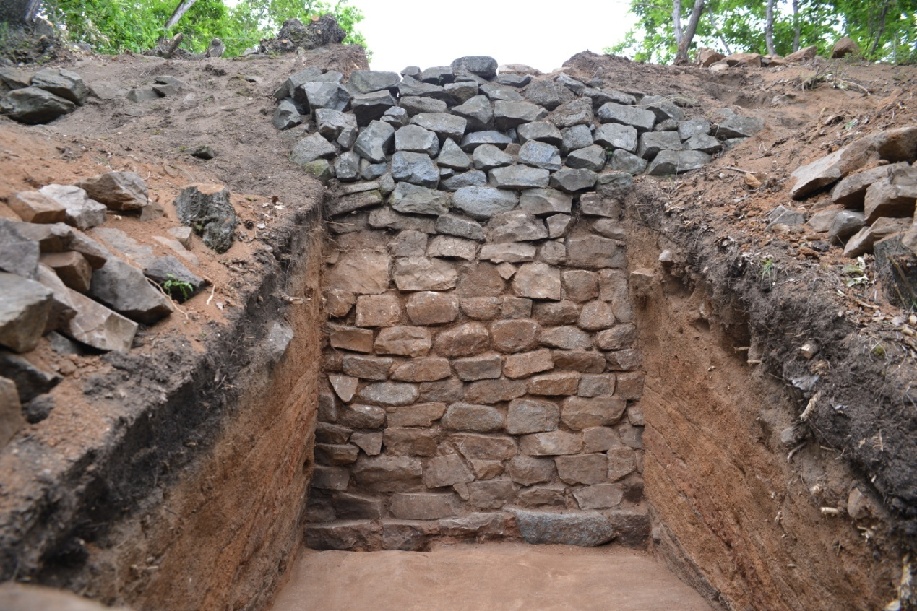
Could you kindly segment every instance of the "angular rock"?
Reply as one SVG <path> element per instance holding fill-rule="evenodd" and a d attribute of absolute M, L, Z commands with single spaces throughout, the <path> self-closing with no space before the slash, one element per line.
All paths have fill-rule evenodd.
<path fill-rule="evenodd" d="M 593 398 L 569 397 L 564 401 L 561 410 L 561 420 L 569 429 L 577 430 L 614 424 L 621 418 L 626 408 L 626 401 L 618 396 L 602 396 Z"/>
<path fill-rule="evenodd" d="M 722 150 L 723 144 L 718 140 L 712 136 L 701 134 L 696 134 L 684 143 L 684 148 L 697 151 L 708 154 L 714 154 Z"/>
<path fill-rule="evenodd" d="M 381 295 L 361 295 L 356 298 L 356 326 L 361 327 L 384 327 L 397 324 L 401 317 L 401 307 L 397 296 L 392 294 L 383 294 Z"/>
<path fill-rule="evenodd" d="M 389 427 L 430 427 L 433 423 L 441 418 L 445 412 L 446 404 L 441 402 L 431 402 L 427 403 L 421 403 L 408 406 L 392 406 L 387 408 L 387 413 L 386 422 Z"/>
<path fill-rule="evenodd" d="M 491 144 L 483 144 L 475 149 L 472 156 L 473 163 L 475 168 L 481 170 L 489 170 L 493 168 L 498 168 L 503 166 L 507 166 L 513 163 L 513 157 L 505 153 L 499 148 Z"/>
<path fill-rule="evenodd" d="M 445 429 L 458 431 L 481 432 L 494 432 L 502 430 L 504 426 L 504 414 L 497 409 L 488 405 L 479 405 L 468 403 L 454 403 L 449 405 L 442 419 L 442 424 Z"/>
<path fill-rule="evenodd" d="M 506 262 L 513 263 L 533 261 L 536 253 L 536 248 L 534 245 L 522 243 L 498 243 L 496 244 L 485 244 L 481 249 L 479 256 L 480 260 L 492 261 L 495 263 L 502 263 Z"/>
<path fill-rule="evenodd" d="M 469 153 L 473 152 L 477 147 L 486 144 L 490 144 L 504 149 L 509 145 L 513 143 L 513 138 L 503 133 L 496 131 L 478 131 L 467 134 L 461 141 L 460 147 L 464 152 Z"/>
<path fill-rule="evenodd" d="M 654 131 L 641 134 L 639 138 L 639 145 L 638 154 L 645 159 L 649 160 L 653 160 L 661 150 L 679 151 L 683 148 L 681 140 L 677 132 L 663 131 Z"/>
<path fill-rule="evenodd" d="M 519 161 L 524 164 L 537 168 L 541 168 L 546 170 L 555 171 L 561 169 L 561 160 L 559 150 L 553 145 L 547 143 L 534 140 L 529 140 L 522 145 L 519 152 Z"/>
<path fill-rule="evenodd" d="M 864 200 L 864 215 L 866 224 L 870 224 L 880 217 L 912 217 L 915 212 L 915 202 L 917 202 L 917 169 L 906 168 L 891 171 L 889 176 L 870 185 L 866 190 Z"/>
<path fill-rule="evenodd" d="M 386 155 L 392 151 L 395 129 L 390 125 L 381 121 L 371 121 L 368 126 L 361 129 L 354 145 L 354 151 L 363 158 L 373 163 L 380 163 L 386 161 Z"/>
<path fill-rule="evenodd" d="M 375 342 L 374 347 L 377 354 L 382 355 L 407 356 L 413 357 L 424 356 L 428 353 L 432 345 L 432 339 L 429 330 L 423 327 L 401 326 L 395 326 L 381 329 Z"/>
<path fill-rule="evenodd" d="M 329 342 L 332 347 L 350 351 L 367 353 L 373 351 L 373 331 L 366 329 L 362 329 L 338 325 L 328 325 Z"/>
<path fill-rule="evenodd" d="M 577 169 L 582 168 L 598 172 L 604 168 L 606 160 L 606 151 L 600 146 L 595 144 L 590 146 L 572 151 L 568 155 L 565 162 L 568 167 Z"/>
<path fill-rule="evenodd" d="M 595 143 L 607 149 L 622 149 L 631 153 L 636 153 L 638 142 L 638 132 L 634 127 L 617 123 L 607 123 L 599 126 L 596 130 L 594 136 Z"/>
<path fill-rule="evenodd" d="M 461 104 L 467 101 L 479 93 L 479 87 L 477 81 L 462 81 L 455 83 L 449 83 L 443 86 L 444 89 L 450 100 L 450 103 L 457 104 Z"/>
<path fill-rule="evenodd" d="M 308 82 L 296 87 L 293 92 L 293 99 L 301 103 L 304 99 L 312 111 L 322 108 L 329 108 L 335 110 L 342 111 L 350 104 L 351 96 L 347 89 L 335 82 Z"/>
<path fill-rule="evenodd" d="M 619 485 L 615 484 L 598 484 L 578 489 L 573 493 L 578 505 L 582 509 L 604 509 L 619 506 L 624 496 L 623 488 Z"/>
<path fill-rule="evenodd" d="M 392 176 L 397 181 L 404 181 L 425 187 L 435 188 L 439 182 L 439 171 L 432 159 L 427 154 L 398 151 L 392 156 L 391 165 Z M 440 214 L 446 210 L 435 213 Z"/>
<path fill-rule="evenodd" d="M 398 381 L 415 382 L 431 382 L 447 378 L 451 376 L 451 368 L 448 360 L 441 357 L 417 357 L 407 362 L 397 366 L 391 373 L 391 379 Z"/>
<path fill-rule="evenodd" d="M 73 339 L 99 350 L 125 352 L 130 350 L 138 325 L 79 293 L 68 289 L 69 300 L 76 312 L 75 316 L 67 322 L 61 330 L 64 334 Z"/>
<path fill-rule="evenodd" d="M 0 344 L 20 353 L 33 350 L 44 333 L 52 308 L 52 292 L 37 282 L 12 274 L 0 272 L 0 293 L 3 297 L 0 301 Z"/>
<path fill-rule="evenodd" d="M 529 263 L 521 266 L 515 276 L 513 282 L 513 289 L 517 296 L 540 299 L 560 300 L 561 296 L 560 270 L 541 263 Z"/>
<path fill-rule="evenodd" d="M 524 101 L 523 97 L 515 88 L 497 83 L 480 83 L 479 88 L 480 92 L 485 95 L 489 100 L 496 101 L 500 100 L 507 101 Z"/>
<path fill-rule="evenodd" d="M 497 244 L 499 243 L 533 241 L 541 240 L 548 237 L 547 229 L 542 221 L 532 215 L 520 210 L 514 210 L 509 212 L 500 213 L 496 215 L 488 222 L 487 231 L 488 242 Z"/>
<path fill-rule="evenodd" d="M 391 513 L 395 518 L 410 520 L 434 520 L 453 516 L 457 511 L 457 497 L 451 493 L 403 493 L 391 495 Z"/>
<path fill-rule="evenodd" d="M 558 456 L 555 460 L 559 478 L 567 484 L 583 484 L 588 485 L 601 483 L 607 481 L 607 456 L 603 454 L 586 454 L 575 456 Z"/>
<path fill-rule="evenodd" d="M 7 202 L 9 206 L 23 221 L 40 224 L 65 222 L 67 218 L 66 208 L 55 200 L 39 192 L 30 191 L 16 193 L 9 197 Z"/>
<path fill-rule="evenodd" d="M 457 190 L 453 196 L 453 206 L 459 210 L 478 220 L 486 220 L 498 213 L 512 210 L 518 203 L 519 197 L 516 193 L 491 187 L 465 187 Z"/>
<path fill-rule="evenodd" d="M 388 377 L 388 373 L 392 366 L 393 362 L 392 358 L 383 357 L 352 355 L 348 354 L 343 356 L 342 366 L 345 374 L 358 378 L 379 381 L 385 381 Z"/>
<path fill-rule="evenodd" d="M 636 340 L 636 327 L 632 324 L 620 324 L 596 334 L 595 339 L 595 344 L 599 349 L 606 350 L 617 350 L 629 348 L 633 345 Z"/>
<path fill-rule="evenodd" d="M 486 481 L 478 481 L 468 484 L 469 504 L 480 509 L 499 509 L 505 504 L 512 501 L 515 493 L 512 481 L 505 479 L 494 479 Z"/>
<path fill-rule="evenodd" d="M 705 165 L 711 160 L 710 156 L 698 150 L 683 150 L 679 151 L 671 150 L 661 150 L 649 165 L 647 173 L 651 175 L 666 175 L 679 174 L 702 168 Z"/>
<path fill-rule="evenodd" d="M 602 372 L 605 368 L 606 360 L 602 353 L 592 351 L 580 350 L 565 351 L 556 349 L 553 353 L 553 357 L 557 368 L 594 374 Z"/>
<path fill-rule="evenodd" d="M 402 456 L 384 456 L 360 457 L 353 469 L 353 474 L 358 484 L 369 490 L 380 492 L 399 492 L 419 488 L 422 484 L 422 465 L 419 458 Z"/>
<path fill-rule="evenodd" d="M 550 172 L 546 169 L 525 166 L 523 165 L 511 165 L 506 167 L 501 167 L 495 168 L 489 171 L 490 183 L 498 188 L 509 189 L 519 189 L 544 188 L 548 186 L 550 176 Z"/>
<path fill-rule="evenodd" d="M 93 272 L 89 295 L 121 314 L 138 322 L 150 325 L 171 314 L 174 309 L 168 298 L 151 286 L 140 270 L 113 257 L 101 268 Z"/>
<path fill-rule="evenodd" d="M 398 289 L 402 291 L 435 291 L 448 290 L 455 287 L 458 275 L 453 265 L 440 259 L 432 259 L 424 257 L 408 257 L 396 259 L 393 268 L 393 278 Z"/>
<path fill-rule="evenodd" d="M 481 77 L 485 79 L 492 79 L 496 76 L 498 65 L 494 58 L 487 56 L 465 56 L 454 60 L 451 65 L 452 71 L 457 79 L 463 76 L 470 74 Z"/>
<path fill-rule="evenodd" d="M 184 224 L 191 226 L 194 231 L 201 236 L 206 246 L 219 253 L 225 252 L 233 245 L 234 233 L 238 220 L 230 199 L 230 192 L 226 188 L 198 185 L 192 185 L 182 190 L 174 202 L 179 220 Z"/>
<path fill-rule="evenodd" d="M 591 301 L 583 306 L 578 323 L 579 327 L 587 331 L 599 331 L 613 327 L 616 322 L 613 309 L 610 303 L 602 301 Z"/>
<path fill-rule="evenodd" d="M 387 455 L 398 456 L 435 456 L 437 449 L 436 435 L 432 431 L 413 428 L 397 428 L 389 425 L 383 433 L 383 444 Z"/>
<path fill-rule="evenodd" d="M 396 91 L 401 80 L 400 74 L 392 72 L 365 70 L 355 70 L 350 74 L 349 83 L 356 91 L 362 94 L 379 91 Z"/>
<path fill-rule="evenodd" d="M 521 382 L 502 379 L 488 380 L 474 382 L 466 386 L 465 395 L 465 400 L 469 402 L 486 404 L 490 405 L 506 401 L 510 401 L 525 394 L 525 384 Z M 520 358 L 521 355 L 514 355 Z M 506 357 L 509 359 L 514 357 Z"/>
<path fill-rule="evenodd" d="M 562 130 L 562 136 L 561 149 L 562 153 L 566 154 L 572 151 L 590 146 L 594 143 L 593 134 L 589 126 L 581 125 L 577 125 Z"/>
<path fill-rule="evenodd" d="M 449 438 L 467 460 L 508 460 L 517 454 L 516 442 L 511 438 L 506 436 L 483 435 L 477 434 L 454 434 Z"/>
<path fill-rule="evenodd" d="M 367 385 L 360 390 L 358 396 L 363 400 L 385 406 L 407 405 L 413 403 L 419 397 L 417 386 L 413 384 L 390 382 L 378 382 Z"/>
<path fill-rule="evenodd" d="M 386 254 L 369 251 L 353 251 L 343 254 L 326 276 L 327 286 L 331 286 L 337 289 L 357 294 L 379 294 L 384 292 L 388 289 L 390 281 L 390 269 L 392 258 Z"/>
<path fill-rule="evenodd" d="M 395 150 L 418 153 L 423 153 L 429 156 L 435 156 L 439 151 L 439 141 L 435 133 L 417 125 L 406 125 L 395 131 Z M 456 149 L 459 148 L 450 140 Z"/>
<path fill-rule="evenodd" d="M 105 205 L 110 209 L 128 212 L 141 210 L 149 204 L 147 185 L 141 176 L 133 172 L 125 171 L 112 171 L 80 182 L 76 185 L 85 190 L 89 197 Z"/>
<path fill-rule="evenodd" d="M 506 419 L 506 431 L 511 434 L 526 434 L 552 431 L 556 430 L 559 420 L 559 409 L 557 405 L 548 401 L 532 399 L 517 399 L 510 402 Z"/>
<path fill-rule="evenodd" d="M 524 143 L 531 141 L 541 142 L 555 146 L 561 145 L 563 138 L 560 130 L 551 121 L 536 121 L 534 122 L 520 124 L 517 128 L 517 132 L 521 141 Z"/>
<path fill-rule="evenodd" d="M 340 466 L 352 464 L 357 461 L 359 449 L 355 446 L 344 444 L 327 444 L 317 443 L 315 446 L 315 457 L 318 464 L 330 466 Z"/>
<path fill-rule="evenodd" d="M 596 172 L 588 169 L 579 169 L 564 168 L 552 174 L 550 180 L 551 186 L 569 193 L 574 193 L 593 188 L 597 180 Z"/>
<path fill-rule="evenodd" d="M 13 90 L 0 99 L 0 112 L 7 115 L 12 119 L 19 122 L 29 124 L 41 124 L 50 122 L 63 115 L 73 111 L 76 107 L 72 102 L 40 88 L 30 87 Z"/>
<path fill-rule="evenodd" d="M 614 268 L 622 268 L 626 266 L 626 260 L 623 243 L 613 240 L 596 236 L 581 236 L 567 239 L 568 264 L 573 267 L 579 267 L 589 269 L 593 269 L 609 267 Z"/>
<path fill-rule="evenodd" d="M 512 379 L 524 378 L 534 374 L 550 370 L 554 368 L 553 359 L 550 350 L 537 350 L 529 352 L 509 355 L 505 357 L 503 372 L 506 377 Z M 524 395 L 525 389 L 523 384 L 522 389 L 518 396 Z"/>
<path fill-rule="evenodd" d="M 407 314 L 413 323 L 419 325 L 427 325 L 442 324 L 454 321 L 457 317 L 459 312 L 458 301 L 454 295 L 436 292 L 420 292 L 410 295 L 406 305 Z"/>
<path fill-rule="evenodd" d="M 576 372 L 556 372 L 537 376 L 530 379 L 528 383 L 528 393 L 532 395 L 545 396 L 568 396 L 576 393 L 580 381 L 581 375 Z"/>
<path fill-rule="evenodd" d="M 55 201 L 66 209 L 66 223 L 81 229 L 88 229 L 102 224 L 105 220 L 105 206 L 89 198 L 85 190 L 75 186 L 69 186 L 53 184 L 41 188 L 39 192 Z"/>
<path fill-rule="evenodd" d="M 486 328 L 482 324 L 475 322 L 460 325 L 456 327 L 439 333 L 436 338 L 434 345 L 436 352 L 444 356 L 451 357 L 469 356 L 481 353 L 487 349 L 489 344 L 489 334 Z"/>
<path fill-rule="evenodd" d="M 494 104 L 494 124 L 497 129 L 502 130 L 510 129 L 522 124 L 537 121 L 547 116 L 547 111 L 542 107 L 530 102 L 519 101 L 497 100 Z"/>
<path fill-rule="evenodd" d="M 472 159 L 451 139 L 446 139 L 436 160 L 438 165 L 441 167 L 451 168 L 457 170 L 465 170 L 471 167 Z"/>
<path fill-rule="evenodd" d="M 473 261 L 476 255 L 477 247 L 476 243 L 472 241 L 449 236 L 435 236 L 431 242 L 427 250 L 427 256 L 434 257 L 460 259 L 468 261 Z"/>
<path fill-rule="evenodd" d="M 615 378 L 614 374 L 586 374 L 580 379 L 576 393 L 579 397 L 595 397 L 603 395 L 613 395 L 615 387 Z"/>
<path fill-rule="evenodd" d="M 468 121 L 464 118 L 447 113 L 420 113 L 411 118 L 411 123 L 422 127 L 436 133 L 440 140 L 444 140 L 450 138 L 456 141 L 461 140 L 466 130 Z"/>
<path fill-rule="evenodd" d="M 83 256 L 73 251 L 63 253 L 49 253 L 41 255 L 40 262 L 50 267 L 66 286 L 84 294 L 89 290 L 92 274 L 92 268 Z"/>
<path fill-rule="evenodd" d="M 648 162 L 640 157 L 622 149 L 616 149 L 608 160 L 607 167 L 612 170 L 624 172 L 634 175 L 642 173 L 646 169 Z"/>
<path fill-rule="evenodd" d="M 538 338 L 541 330 L 540 325 L 534 321 L 526 319 L 517 319 L 515 320 L 506 320 L 495 322 L 491 327 L 491 334 L 494 348 L 505 353 L 520 352 L 533 349 L 538 345 Z"/>
<path fill-rule="evenodd" d="M 562 431 L 553 431 L 522 436 L 520 440 L 520 453 L 531 456 L 549 456 L 572 455 L 579 453 L 583 446 L 583 438 L 581 433 L 573 433 Z"/>
<path fill-rule="evenodd" d="M 528 456 L 516 456 L 511 460 L 507 466 L 507 473 L 513 481 L 524 486 L 530 486 L 537 483 L 550 482 L 554 477 L 556 472 L 553 460 L 544 458 L 536 458 Z"/>
<path fill-rule="evenodd" d="M 609 102 L 601 106 L 597 112 L 597 116 L 602 123 L 607 123 L 612 122 L 632 126 L 639 132 L 649 131 L 653 129 L 656 119 L 655 113 L 651 110 Z"/>
<path fill-rule="evenodd" d="M 476 95 L 460 105 L 453 107 L 452 113 L 467 120 L 467 129 L 472 132 L 493 129 L 494 123 L 494 115 L 493 104 L 487 96 L 481 95 Z"/>
<path fill-rule="evenodd" d="M 0 218 L 0 270 L 12 273 L 25 278 L 36 278 L 38 273 L 40 247 L 44 242 L 39 243 L 38 234 L 42 233 L 51 234 L 51 229 L 41 231 L 45 226 L 28 223 L 16 223 Z M 63 234 L 69 238 L 69 232 Z"/>
<path fill-rule="evenodd" d="M 540 79 L 538 80 L 533 80 L 526 88 L 523 93 L 526 99 L 547 109 L 552 110 L 558 107 L 561 103 L 573 100 L 574 94 L 562 85 L 546 79 Z"/>
<path fill-rule="evenodd" d="M 502 358 L 498 355 L 483 355 L 456 359 L 452 363 L 452 364 L 460 380 L 465 381 L 474 381 L 486 379 L 497 379 L 500 377 L 502 368 Z"/>
<path fill-rule="evenodd" d="M 660 122 L 668 120 L 681 121 L 684 117 L 684 112 L 670 99 L 664 96 L 649 95 L 642 98 L 638 107 L 649 110 L 655 114 L 656 121 Z"/>
<path fill-rule="evenodd" d="M 545 346 L 567 350 L 588 349 L 592 347 L 592 340 L 591 336 L 576 327 L 568 326 L 560 326 L 547 329 L 542 333 L 541 342 Z"/>
<path fill-rule="evenodd" d="M 457 454 L 448 454 L 432 458 L 427 464 L 423 472 L 424 485 L 429 488 L 439 488 L 474 481 L 474 475 Z"/>
<path fill-rule="evenodd" d="M 281 131 L 289 129 L 302 123 L 302 116 L 296 104 L 292 100 L 286 99 L 280 101 L 273 115 L 272 123 L 275 128 Z"/>
<path fill-rule="evenodd" d="M 587 98 L 580 98 L 563 104 L 553 111 L 549 118 L 557 127 L 562 128 L 570 127 L 574 125 L 591 125 L 594 119 L 592 99 Z"/>

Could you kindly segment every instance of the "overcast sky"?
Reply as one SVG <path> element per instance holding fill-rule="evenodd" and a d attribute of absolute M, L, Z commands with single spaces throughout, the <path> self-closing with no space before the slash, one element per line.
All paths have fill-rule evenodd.
<path fill-rule="evenodd" d="M 356 26 L 362 32 L 373 55 L 371 65 L 372 69 L 400 71 L 408 65 L 418 65 L 422 68 L 450 64 L 453 59 L 466 55 L 490 55 L 501 64 L 522 63 L 543 71 L 556 69 L 577 52 L 588 50 L 598 53 L 622 39 L 634 18 L 627 13 L 628 0 L 561 0 L 553 3 L 517 0 L 351 0 L 351 4 L 360 8 L 366 17 Z"/>

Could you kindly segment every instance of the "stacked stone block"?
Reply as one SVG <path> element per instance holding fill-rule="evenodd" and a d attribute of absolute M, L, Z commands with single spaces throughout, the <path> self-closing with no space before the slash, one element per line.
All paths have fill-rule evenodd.
<path fill-rule="evenodd" d="M 325 208 L 330 236 L 323 299 L 327 322 L 324 364 L 327 386 L 321 397 L 306 543 L 312 547 L 344 549 L 422 549 L 434 538 L 521 538 L 534 543 L 602 544 L 612 540 L 642 543 L 648 524 L 642 499 L 642 415 L 639 404 L 643 382 L 629 293 L 621 204 L 636 172 L 676 173 L 706 162 L 725 143 L 714 136 L 720 129 L 703 120 L 685 118 L 683 109 L 666 98 L 635 95 L 577 81 L 566 75 L 540 79 L 518 74 L 499 75 L 493 58 L 467 56 L 446 67 L 403 73 L 355 72 L 345 85 L 339 73 L 308 69 L 289 78 L 278 91 L 278 129 L 305 123 L 307 133 L 294 147 L 292 159 L 333 187 Z"/>

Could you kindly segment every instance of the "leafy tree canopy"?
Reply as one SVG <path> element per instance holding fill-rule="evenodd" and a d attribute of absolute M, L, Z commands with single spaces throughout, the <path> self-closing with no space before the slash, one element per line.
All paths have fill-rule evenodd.
<path fill-rule="evenodd" d="M 917 62 L 917 0 L 775 0 L 773 31 L 775 51 L 782 56 L 806 46 L 816 45 L 821 55 L 826 53 L 840 36 L 848 36 L 857 42 L 867 59 L 898 63 Z M 765 32 L 767 0 L 707 0 L 692 47 L 709 47 L 728 54 L 740 51 L 766 53 Z M 606 49 L 606 53 L 625 55 L 639 61 L 668 63 L 675 57 L 676 45 L 672 22 L 673 0 L 631 0 L 630 10 L 637 18 L 637 25 L 626 34 L 624 40 Z M 686 19 L 693 3 L 684 2 L 682 19 Z"/>
<path fill-rule="evenodd" d="M 226 46 L 226 56 L 235 56 L 256 45 L 261 40 L 275 35 L 285 19 L 296 18 L 305 23 L 314 16 L 331 13 L 347 34 L 346 43 L 358 44 L 366 48 L 365 38 L 355 27 L 363 18 L 362 12 L 347 0 L 338 0 L 333 3 L 327 0 L 242 0 L 231 7 L 222 0 L 197 0 L 168 32 L 164 27 L 178 5 L 179 0 L 44 0 L 45 13 L 50 20 L 64 29 L 69 40 L 88 44 L 100 53 L 139 52 L 153 48 L 161 38 L 181 32 L 184 36 L 181 47 L 193 52 L 202 52 L 214 37 L 220 38 Z"/>

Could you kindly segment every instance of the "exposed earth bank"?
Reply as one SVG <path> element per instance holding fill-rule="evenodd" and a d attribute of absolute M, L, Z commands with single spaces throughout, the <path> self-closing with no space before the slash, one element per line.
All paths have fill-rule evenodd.
<path fill-rule="evenodd" d="M 710 115 L 723 106 L 766 119 L 766 128 L 701 169 L 677 178 L 638 177 L 626 201 L 629 266 L 647 279 L 634 293 L 647 381 L 643 404 L 647 426 L 644 480 L 654 519 L 653 546 L 679 575 L 722 609 L 876 609 L 894 599 L 917 529 L 917 450 L 913 380 L 917 379 L 911 312 L 889 302 L 867 254 L 856 277 L 844 268 L 856 262 L 806 224 L 789 229 L 771 225 L 768 215 L 781 204 L 810 217 L 827 204 L 827 193 L 794 203 L 792 171 L 872 132 L 915 124 L 912 94 L 917 84 L 917 69 L 831 60 L 768 68 L 737 66 L 716 74 L 699 67 L 658 67 L 585 53 L 565 63 L 564 72 L 584 82 L 599 77 L 615 89 L 681 96 Z M 259 608 L 269 600 L 301 541 L 304 502 L 310 472 L 321 327 L 318 268 L 323 186 L 287 159 L 302 129 L 278 132 L 270 125 L 276 87 L 304 65 L 348 72 L 367 67 L 359 49 L 333 45 L 301 55 L 232 60 L 174 61 L 135 56 L 77 58 L 62 64 L 81 74 L 100 96 L 48 126 L 26 127 L 0 119 L 0 197 L 52 183 L 66 184 L 113 169 L 136 171 L 167 214 L 150 226 L 125 216 L 110 222 L 140 242 L 176 223 L 173 199 L 187 183 L 221 183 L 230 189 L 242 221 L 234 248 L 219 256 L 196 243 L 200 271 L 214 287 L 188 300 L 166 323 L 143 329 L 131 356 L 60 355 L 43 344 L 30 358 L 65 377 L 51 393 L 56 406 L 46 420 L 26 427 L 1 453 L 0 535 L 5 551 L 2 577 L 62 586 L 103 601 L 147 608 Z M 146 86 L 157 76 L 175 76 L 188 86 L 181 94 L 139 104 L 122 97 L 127 89 Z M 297 337 L 278 368 L 261 342 L 277 319 L 294 328 Z M 216 153 L 209 161 L 190 155 L 203 145 Z M 8 206 L 0 202 L 0 218 L 15 218 Z M 136 427 L 141 415 L 155 425 Z"/>

